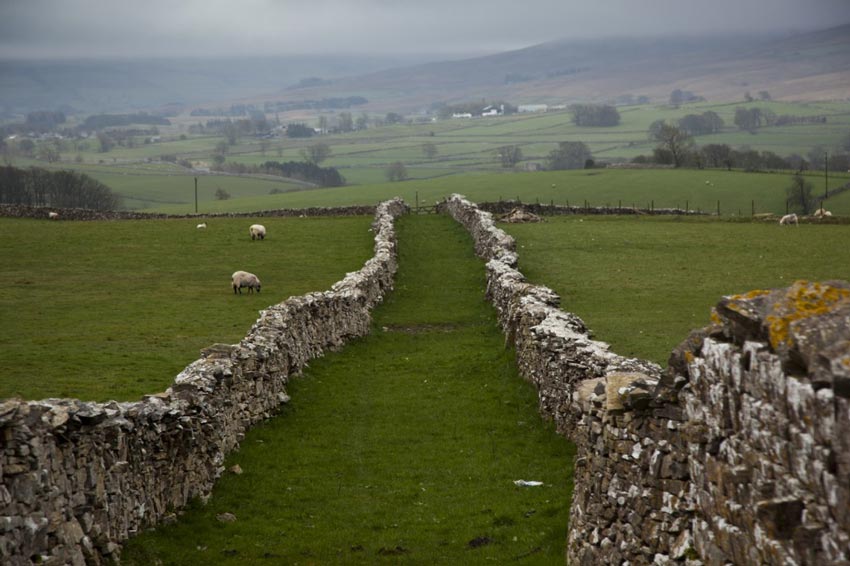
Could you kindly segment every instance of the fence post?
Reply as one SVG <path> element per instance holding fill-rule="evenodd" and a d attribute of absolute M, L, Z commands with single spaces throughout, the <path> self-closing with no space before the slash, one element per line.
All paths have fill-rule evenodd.
<path fill-rule="evenodd" d="M 717 204 L 717 215 L 719 218 L 721 214 L 720 211 L 720 202 L 718 199 Z"/>
<path fill-rule="evenodd" d="M 689 202 L 690 201 L 686 200 L 686 205 L 685 210 L 686 216 L 689 212 Z"/>
<path fill-rule="evenodd" d="M 751 216 L 755 217 L 755 207 L 754 200 L 752 200 L 751 203 Z"/>

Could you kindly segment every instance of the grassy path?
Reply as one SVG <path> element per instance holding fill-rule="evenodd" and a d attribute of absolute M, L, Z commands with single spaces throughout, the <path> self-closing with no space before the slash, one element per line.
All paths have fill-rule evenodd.
<path fill-rule="evenodd" d="M 515 561 L 520 564 L 563 564 L 571 485 L 572 447 L 538 418 L 534 389 L 517 376 L 511 352 L 504 348 L 492 308 L 485 302 L 483 264 L 473 255 L 470 237 L 447 216 L 406 217 L 399 221 L 400 265 L 395 293 L 375 313 L 374 334 L 320 360 L 289 386 L 292 400 L 280 416 L 255 428 L 225 465 L 239 464 L 243 474 L 225 473 L 207 505 L 196 504 L 176 522 L 132 540 L 124 553 L 125 564 L 467 564 Z M 543 487 L 516 487 L 513 480 L 542 480 Z M 217 514 L 235 514 L 235 522 L 219 522 Z"/>

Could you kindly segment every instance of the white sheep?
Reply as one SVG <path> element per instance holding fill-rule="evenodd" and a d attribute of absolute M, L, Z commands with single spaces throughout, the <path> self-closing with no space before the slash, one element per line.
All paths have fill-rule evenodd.
<path fill-rule="evenodd" d="M 49 212 L 48 213 L 48 218 L 53 220 L 57 220 L 59 218 L 59 214 L 60 213 L 51 211 Z"/>
<path fill-rule="evenodd" d="M 823 208 L 819 208 L 812 214 L 817 218 L 831 217 L 832 215 L 831 211 L 829 211 Z"/>
<path fill-rule="evenodd" d="M 234 294 L 241 294 L 241 288 L 247 287 L 250 295 L 256 289 L 256 293 L 260 293 L 261 285 L 260 281 L 256 275 L 245 271 L 240 271 L 233 272 L 232 279 L 232 285 Z"/>
<path fill-rule="evenodd" d="M 266 229 L 263 225 L 257 224 L 250 225 L 249 232 L 252 240 L 258 239 L 263 240 L 266 235 Z"/>
<path fill-rule="evenodd" d="M 789 225 L 793 224 L 798 226 L 798 218 L 795 213 L 791 213 L 782 217 L 779 221 L 779 225 Z"/>
<path fill-rule="evenodd" d="M 204 222 L 205 223 L 201 223 L 196 226 L 197 229 L 205 229 L 207 228 L 207 224 Z"/>

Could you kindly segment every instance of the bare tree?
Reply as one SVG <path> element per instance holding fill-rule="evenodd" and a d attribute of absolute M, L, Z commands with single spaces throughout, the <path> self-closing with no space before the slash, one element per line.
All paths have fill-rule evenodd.
<path fill-rule="evenodd" d="M 404 164 L 400 162 L 395 162 L 389 166 L 386 171 L 386 175 L 387 179 L 391 182 L 403 181 L 408 178 L 408 173 L 406 168 Z"/>
<path fill-rule="evenodd" d="M 331 155 L 332 151 L 329 145 L 321 142 L 307 147 L 307 148 L 301 150 L 301 154 L 304 160 L 317 165 L 326 160 Z"/>
<path fill-rule="evenodd" d="M 520 146 L 516 145 L 508 145 L 500 147 L 495 150 L 498 157 L 501 162 L 503 168 L 512 168 L 524 158 Z"/>
<path fill-rule="evenodd" d="M 684 161 L 685 157 L 691 150 L 694 144 L 693 140 L 689 134 L 675 126 L 666 123 L 661 125 L 654 137 L 658 144 L 658 149 L 666 151 L 670 153 L 674 167 L 680 167 Z"/>
<path fill-rule="evenodd" d="M 435 144 L 431 142 L 426 142 L 422 147 L 423 153 L 427 159 L 433 159 L 437 156 L 438 152 L 438 148 Z"/>
<path fill-rule="evenodd" d="M 801 174 L 796 174 L 792 177 L 791 184 L 786 190 L 788 204 L 791 208 L 800 212 L 805 215 L 810 213 L 813 210 L 815 201 L 812 195 L 812 184 L 805 180 Z"/>

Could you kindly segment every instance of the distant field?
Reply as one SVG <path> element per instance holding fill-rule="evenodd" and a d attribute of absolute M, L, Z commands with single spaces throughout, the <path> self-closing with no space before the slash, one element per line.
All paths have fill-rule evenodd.
<path fill-rule="evenodd" d="M 372 235 L 368 230 L 371 217 L 263 219 L 270 236 L 264 241 L 250 241 L 247 231 L 252 219 L 209 219 L 206 232 L 195 229 L 196 220 L 93 222 L 51 222 L 0 218 L 0 275 L 5 283 L 0 292 L 0 398 L 15 395 L 33 399 L 55 396 L 99 400 L 130 400 L 165 389 L 188 363 L 198 358 L 200 349 L 216 342 L 236 343 L 245 335 L 261 309 L 295 295 L 326 289 L 349 271 L 358 270 L 372 253 Z M 233 296 L 229 275 L 240 268 L 258 274 L 263 284 L 261 294 Z M 38 233 L 38 238 L 21 238 L 21 234 Z"/>
<path fill-rule="evenodd" d="M 543 223 L 501 225 L 505 230 L 517 238 L 521 269 L 531 282 L 549 286 L 562 296 L 562 309 L 578 314 L 595 333 L 595 338 L 610 343 L 613 351 L 622 355 L 643 357 L 665 365 L 671 350 L 686 337 L 689 331 L 709 324 L 710 309 L 725 295 L 741 293 L 755 289 L 784 287 L 799 279 L 815 280 L 850 279 L 850 225 L 802 225 L 797 228 L 784 228 L 775 224 L 745 223 L 669 218 L 585 217 L 557 217 Z"/>
<path fill-rule="evenodd" d="M 698 145 L 717 143 L 773 151 L 784 157 L 794 152 L 806 156 L 817 145 L 833 152 L 850 129 L 850 102 L 813 103 L 743 102 L 730 103 L 694 103 L 675 108 L 663 105 L 620 106 L 621 124 L 615 127 L 579 127 L 573 124 L 568 110 L 487 118 L 448 120 L 376 127 L 357 132 L 324 135 L 306 139 L 277 138 L 265 141 L 246 135 L 227 148 L 226 161 L 256 166 L 268 161 L 303 160 L 302 153 L 307 146 L 323 142 L 331 147 L 331 156 L 321 165 L 336 167 L 352 185 L 371 185 L 384 182 L 387 166 L 398 161 L 404 163 L 412 179 L 431 179 L 451 175 L 506 172 L 496 157 L 497 147 L 517 144 L 524 153 L 520 168 L 530 164 L 544 164 L 550 151 L 563 141 L 584 141 L 598 161 L 629 160 L 639 154 L 651 154 L 655 144 L 648 139 L 649 125 L 660 119 L 673 121 L 685 115 L 712 111 L 718 113 L 727 124 L 721 133 L 694 137 Z M 189 124 L 203 123 L 214 117 L 182 117 L 164 133 L 160 142 L 145 144 L 140 137 L 133 148 L 115 148 L 106 153 L 98 153 L 95 139 L 61 150 L 63 163 L 51 165 L 89 171 L 124 196 L 128 208 L 147 209 L 192 202 L 192 171 L 167 164 L 158 169 L 157 160 L 164 155 L 209 167 L 216 147 L 225 138 L 217 135 L 188 135 Z M 753 134 L 739 130 L 733 123 L 735 110 L 740 107 L 757 107 L 782 115 L 826 117 L 826 123 L 760 128 Z M 272 182 L 242 179 L 225 182 L 233 187 L 221 186 L 235 198 L 262 196 L 276 186 Z M 213 200 L 213 193 L 224 181 L 201 184 L 200 201 Z M 422 149 L 425 144 L 433 144 L 437 154 L 429 158 Z M 24 165 L 36 162 L 18 157 L 14 163 Z M 278 188 L 286 190 L 296 185 L 281 181 Z M 156 173 L 190 178 L 169 179 Z"/>
<path fill-rule="evenodd" d="M 718 199 L 722 216 L 750 216 L 754 202 L 756 212 L 785 213 L 786 189 L 790 183 L 790 175 L 784 174 L 729 172 L 721 170 L 626 170 L 604 169 L 528 173 L 448 175 L 431 179 L 369 185 L 304 190 L 282 194 L 241 198 L 237 200 L 204 202 L 204 211 L 253 210 L 375 203 L 399 195 L 412 205 L 416 202 L 431 204 L 453 193 L 460 193 L 475 201 L 494 201 L 520 198 L 523 202 L 535 202 L 582 205 L 587 201 L 590 206 L 607 206 L 666 207 L 677 207 L 716 212 Z M 836 214 L 850 215 L 850 199 L 846 194 L 828 201 L 826 206 Z M 172 213 L 192 212 L 193 208 L 188 204 L 157 206 L 154 210 Z M 850 176 L 831 176 L 830 187 L 834 188 L 850 181 Z M 823 178 L 811 175 L 815 195 L 821 194 Z"/>

